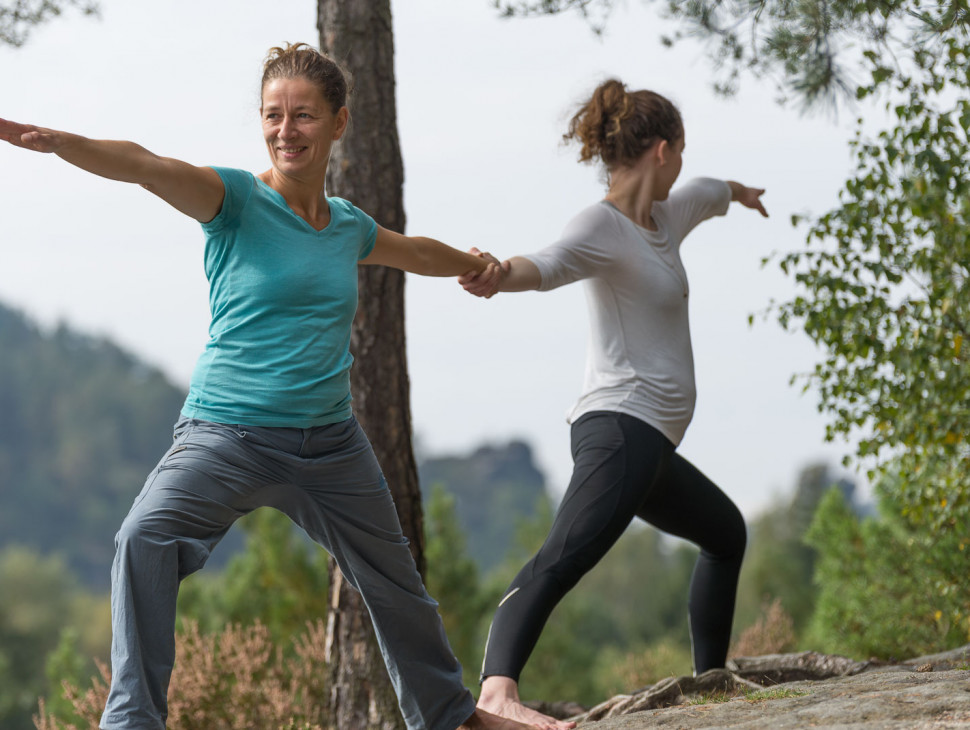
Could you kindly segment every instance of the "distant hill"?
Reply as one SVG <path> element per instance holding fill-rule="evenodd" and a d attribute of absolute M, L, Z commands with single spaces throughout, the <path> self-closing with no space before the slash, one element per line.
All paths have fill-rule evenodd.
<path fill-rule="evenodd" d="M 114 535 L 146 478 L 170 442 L 172 429 L 186 393 L 165 378 L 164 374 L 106 339 L 82 334 L 62 325 L 50 331 L 39 327 L 23 314 L 0 303 L 0 548 L 20 544 L 43 554 L 60 553 L 86 586 L 100 590 L 108 587 Z M 426 459 L 418 466 L 425 495 L 438 482 L 456 497 L 458 516 L 467 535 L 469 555 L 485 570 L 501 560 L 514 537 L 517 521 L 534 515 L 538 498 L 545 498 L 544 477 L 534 465 L 530 447 L 519 440 L 503 446 L 484 446 L 468 456 Z M 221 565 L 243 542 L 240 531 L 232 531 L 213 556 L 212 568 Z"/>
<path fill-rule="evenodd" d="M 524 442 L 516 440 L 502 446 L 483 446 L 467 456 L 454 456 L 422 459 L 418 466 L 423 498 L 428 499 L 434 486 L 439 484 L 455 497 L 457 516 L 466 534 L 468 555 L 485 572 L 501 562 L 515 537 L 517 526 L 521 521 L 535 516 L 539 500 L 548 499 L 543 475 L 534 464 L 531 447 Z"/>
<path fill-rule="evenodd" d="M 85 584 L 106 588 L 115 532 L 148 474 L 171 440 L 171 431 L 185 395 L 159 372 L 106 340 L 83 335 L 62 326 L 50 332 L 43 331 L 20 313 L 0 305 L 0 547 L 16 543 L 44 553 L 61 552 Z"/>

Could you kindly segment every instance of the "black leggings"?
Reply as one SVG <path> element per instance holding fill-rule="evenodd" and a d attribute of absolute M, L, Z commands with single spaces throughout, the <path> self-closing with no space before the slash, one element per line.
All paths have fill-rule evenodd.
<path fill-rule="evenodd" d="M 675 452 L 673 444 L 657 430 L 633 416 L 607 411 L 586 413 L 572 425 L 571 439 L 574 473 L 545 543 L 515 578 L 497 607 L 487 642 L 481 678 L 496 675 L 518 679 L 552 610 L 573 586 L 605 555 L 636 516 L 665 532 L 686 539 L 701 547 L 691 581 L 688 611 L 695 673 L 724 666 L 731 633 L 738 577 L 746 542 L 746 531 L 742 515 L 730 499 L 702 473 Z"/>

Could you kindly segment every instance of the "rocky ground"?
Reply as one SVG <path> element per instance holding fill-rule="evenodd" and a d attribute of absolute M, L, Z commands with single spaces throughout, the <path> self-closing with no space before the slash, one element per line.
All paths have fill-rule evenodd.
<path fill-rule="evenodd" d="M 732 660 L 727 670 L 716 670 L 694 677 L 670 678 L 629 695 L 619 696 L 573 717 L 584 728 L 599 730 L 639 730 L 647 728 L 689 729 L 698 728 L 740 728 L 759 730 L 792 728 L 933 730 L 947 728 L 970 728 L 970 645 L 956 650 L 897 663 L 857 662 L 841 657 L 815 654 L 811 652 Z M 562 716 L 575 713 L 576 708 L 550 706 L 544 709 Z"/>

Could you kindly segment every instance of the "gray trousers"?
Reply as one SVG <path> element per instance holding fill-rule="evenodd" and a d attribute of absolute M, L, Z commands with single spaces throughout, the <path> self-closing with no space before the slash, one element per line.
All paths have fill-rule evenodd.
<path fill-rule="evenodd" d="M 200 569 L 235 520 L 259 507 L 270 506 L 285 513 L 333 556 L 347 580 L 361 593 L 373 621 L 377 639 L 409 730 L 454 730 L 475 711 L 474 697 L 462 684 L 461 668 L 449 646 L 435 602 L 426 592 L 403 535 L 392 498 L 368 440 L 353 417 L 345 422 L 310 429 L 231 426 L 190 419 L 178 421 L 173 444 L 148 478 L 116 536 L 116 554 L 112 569 L 112 683 L 101 723 L 102 730 L 164 730 L 167 713 L 167 692 L 174 663 L 176 598 L 180 580 Z"/>

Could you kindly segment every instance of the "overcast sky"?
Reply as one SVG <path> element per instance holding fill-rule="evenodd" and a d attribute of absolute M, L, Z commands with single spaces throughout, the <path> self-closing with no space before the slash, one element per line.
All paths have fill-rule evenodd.
<path fill-rule="evenodd" d="M 684 116 L 687 143 L 681 180 L 709 175 L 764 188 L 769 221 L 739 206 L 695 229 L 682 249 L 691 287 L 691 311 L 698 389 L 696 415 L 679 450 L 726 490 L 749 517 L 791 488 L 801 467 L 817 459 L 836 465 L 849 447 L 824 443 L 824 417 L 817 413 L 815 395 L 788 384 L 793 373 L 810 371 L 817 358 L 810 341 L 760 317 L 771 301 L 792 296 L 792 283 L 762 257 L 802 246 L 805 233 L 790 224 L 792 213 L 821 213 L 831 208 L 852 164 L 847 146 L 854 117 L 806 117 L 775 104 L 773 87 L 748 78 L 739 97 L 723 101 L 711 92 L 711 68 L 697 45 L 663 49 L 657 3 L 630 2 L 616 11 L 603 37 L 596 37 L 578 16 L 509 21 L 498 18 L 489 0 L 394 0 L 397 96 L 409 233 L 432 236 L 462 249 L 478 245 L 502 258 L 535 250 L 555 240 L 573 214 L 604 195 L 598 169 L 575 163 L 576 150 L 559 145 L 572 107 L 608 75 L 671 97 Z M 161 155 L 260 172 L 269 166 L 258 123 L 259 77 L 267 48 L 289 41 L 316 42 L 316 9 L 313 0 L 168 0 L 163 4 L 102 0 L 101 20 L 70 13 L 35 32 L 22 49 L 0 48 L 0 117 L 106 138 L 132 139 Z M 208 314 L 200 227 L 139 188 L 94 178 L 56 159 L 4 146 L 0 151 L 0 300 L 47 326 L 62 320 L 82 331 L 109 336 L 185 385 L 206 338 Z M 555 495 L 564 490 L 571 468 L 565 417 L 582 384 L 586 337 L 585 301 L 579 284 L 549 293 L 504 294 L 488 301 L 471 298 L 452 281 L 409 276 L 407 294 L 408 351 L 415 433 L 423 453 L 438 455 L 521 437 L 532 445 Z"/>

